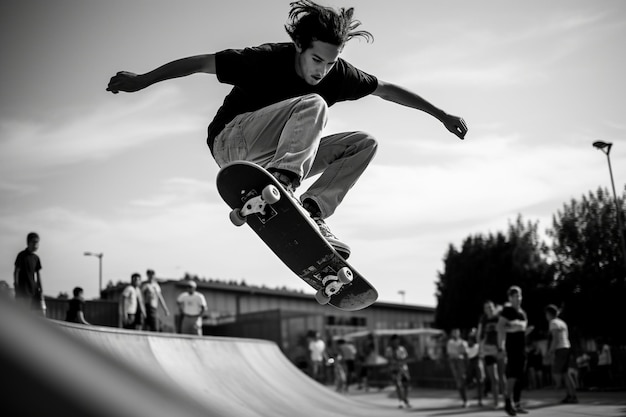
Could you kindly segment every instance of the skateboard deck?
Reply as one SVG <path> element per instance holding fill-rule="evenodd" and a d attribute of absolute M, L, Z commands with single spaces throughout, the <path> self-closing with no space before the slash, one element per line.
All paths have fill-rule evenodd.
<path fill-rule="evenodd" d="M 316 300 L 321 304 L 329 304 L 341 310 L 350 311 L 360 310 L 374 303 L 378 296 L 376 289 L 339 255 L 320 233 L 318 228 L 308 215 L 269 172 L 257 165 L 246 161 L 237 161 L 224 166 L 217 175 L 217 186 L 219 194 L 231 208 L 230 219 L 237 226 L 247 224 L 283 262 L 294 273 L 317 291 Z"/>

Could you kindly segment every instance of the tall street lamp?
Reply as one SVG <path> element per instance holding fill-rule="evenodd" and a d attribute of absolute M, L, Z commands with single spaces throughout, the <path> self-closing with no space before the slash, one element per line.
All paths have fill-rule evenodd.
<path fill-rule="evenodd" d="M 102 263 L 103 253 L 85 252 L 84 251 L 84 256 L 93 256 L 98 258 L 99 262 L 99 288 L 98 297 L 101 298 L 102 286 Z"/>
<path fill-rule="evenodd" d="M 616 210 L 617 222 L 619 230 L 619 234 L 622 256 L 625 267 L 626 267 L 626 244 L 624 239 L 622 219 L 622 211 L 618 201 L 615 187 L 614 180 L 610 158 L 610 152 L 613 144 L 601 141 L 594 141 L 593 146 L 601 151 L 606 154 L 607 158 L 611 182 L 614 199 Z"/>

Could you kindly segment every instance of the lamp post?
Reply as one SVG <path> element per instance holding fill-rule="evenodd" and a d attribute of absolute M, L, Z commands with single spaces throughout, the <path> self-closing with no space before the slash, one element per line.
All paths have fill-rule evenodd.
<path fill-rule="evenodd" d="M 99 285 L 98 289 L 99 289 L 98 293 L 98 297 L 101 298 L 102 284 L 102 263 L 103 253 L 85 252 L 84 251 L 84 256 L 93 256 L 98 258 L 99 262 Z"/>
<path fill-rule="evenodd" d="M 623 261 L 626 268 L 626 244 L 624 240 L 623 228 L 622 219 L 622 211 L 619 205 L 618 201 L 615 187 L 614 180 L 610 158 L 610 152 L 613 144 L 601 141 L 594 141 L 593 146 L 601 151 L 606 154 L 607 158 L 611 182 L 612 189 L 614 198 L 614 202 L 616 209 L 617 222 L 619 231 L 619 236 L 621 250 Z"/>

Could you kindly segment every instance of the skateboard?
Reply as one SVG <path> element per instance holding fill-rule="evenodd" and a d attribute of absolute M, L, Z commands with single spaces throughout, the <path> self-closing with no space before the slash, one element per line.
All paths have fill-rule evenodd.
<path fill-rule="evenodd" d="M 317 291 L 315 297 L 318 303 L 324 305 L 328 304 L 345 311 L 353 311 L 365 308 L 375 302 L 378 296 L 376 289 L 339 255 L 320 233 L 317 226 L 306 212 L 271 174 L 258 165 L 245 161 L 235 161 L 223 167 L 217 175 L 217 188 L 220 195 L 231 208 L 230 219 L 235 226 L 248 225 L 282 261 L 293 272 L 309 285 Z"/>

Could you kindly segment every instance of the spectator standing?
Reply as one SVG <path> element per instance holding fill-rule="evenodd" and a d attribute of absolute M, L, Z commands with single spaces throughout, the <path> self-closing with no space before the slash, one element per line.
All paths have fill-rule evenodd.
<path fill-rule="evenodd" d="M 473 384 L 476 384 L 477 398 L 479 407 L 483 406 L 482 400 L 483 398 L 483 387 L 485 376 L 485 372 L 483 363 L 479 356 L 480 348 L 477 337 L 477 331 L 474 327 L 471 331 L 468 337 L 467 349 L 468 363 L 467 379 L 466 380 L 469 387 Z"/>
<path fill-rule="evenodd" d="M 390 337 L 388 348 L 386 348 L 385 355 L 386 358 L 389 362 L 391 376 L 396 389 L 396 392 L 399 403 L 398 408 L 412 408 L 408 399 L 408 394 L 410 386 L 410 375 L 407 362 L 408 357 L 408 353 L 405 347 L 400 342 L 399 336 L 395 334 Z"/>
<path fill-rule="evenodd" d="M 159 304 L 163 309 L 167 317 L 171 314 L 163 298 L 161 288 L 155 277 L 155 272 L 151 269 L 146 270 L 147 280 L 143 285 L 142 292 L 145 305 L 146 317 L 144 329 L 147 330 L 156 332 L 160 330 L 158 312 Z"/>
<path fill-rule="evenodd" d="M 141 330 L 144 317 L 145 317 L 144 304 L 140 289 L 141 277 L 139 273 L 133 273 L 131 276 L 131 283 L 125 287 L 121 295 L 119 304 L 120 308 L 120 315 L 122 322 L 122 327 L 126 329 Z"/>
<path fill-rule="evenodd" d="M 311 368 L 311 377 L 316 380 L 321 381 L 323 380 L 324 368 L 325 363 L 328 358 L 326 350 L 326 344 L 322 338 L 319 332 L 315 332 L 311 340 L 310 340 L 308 348 L 309 349 Z"/>
<path fill-rule="evenodd" d="M 466 341 L 461 338 L 460 333 L 460 329 L 456 328 L 451 331 L 449 339 L 446 346 L 450 368 L 457 388 L 461 397 L 463 408 L 468 407 L 466 388 L 467 360 L 467 352 L 468 346 Z"/>
<path fill-rule="evenodd" d="M 357 358 L 357 350 L 355 346 L 350 342 L 343 339 L 339 341 L 339 348 L 345 363 L 346 373 L 346 388 L 348 388 L 354 379 L 356 356 Z"/>
<path fill-rule="evenodd" d="M 497 328 L 500 311 L 492 301 L 488 300 L 483 304 L 484 312 L 478 325 L 477 336 L 480 346 L 480 355 L 490 382 L 490 386 L 493 397 L 495 410 L 499 407 L 499 398 L 500 394 L 504 394 L 505 388 L 505 378 L 504 371 L 505 367 L 504 358 L 498 354 L 498 333 Z"/>
<path fill-rule="evenodd" d="M 336 342 L 335 347 L 331 353 L 332 358 L 328 361 L 331 362 L 333 367 L 334 373 L 335 388 L 337 392 L 342 393 L 348 393 L 348 387 L 347 383 L 348 379 L 347 374 L 347 368 L 346 359 L 342 348 L 345 344 L 345 340 L 341 339 Z"/>
<path fill-rule="evenodd" d="M 73 298 L 69 302 L 69 306 L 68 310 L 66 314 L 66 321 L 69 322 L 82 324 L 89 325 L 84 316 L 84 308 L 85 304 L 83 296 L 83 288 L 79 287 L 75 287 L 73 290 Z"/>
<path fill-rule="evenodd" d="M 528 376 L 528 389 L 541 389 L 543 386 L 543 367 L 544 369 L 543 360 L 544 356 L 538 342 L 534 341 L 530 347 L 527 358 Z"/>
<path fill-rule="evenodd" d="M 578 403 L 575 386 L 575 382 L 569 370 L 570 360 L 574 359 L 570 357 L 571 353 L 571 346 L 569 338 L 568 327 L 566 323 L 558 317 L 559 311 L 557 307 L 553 305 L 548 305 L 545 309 L 545 316 L 549 323 L 549 336 L 550 340 L 548 354 L 552 356 L 552 373 L 556 386 L 560 386 L 560 382 L 563 381 L 566 391 L 566 396 L 561 403 Z"/>
<path fill-rule="evenodd" d="M 590 374 L 590 358 L 589 354 L 585 351 L 584 351 L 577 357 L 576 361 L 579 372 L 578 386 L 579 390 L 584 390 L 588 388 L 589 382 L 588 378 Z"/>
<path fill-rule="evenodd" d="M 207 308 L 207 304 L 204 295 L 196 291 L 197 285 L 194 281 L 187 281 L 187 291 L 181 293 L 177 299 L 177 303 L 179 308 L 179 313 L 181 318 L 180 325 L 180 332 L 184 334 L 202 335 L 202 317 Z"/>
<path fill-rule="evenodd" d="M 17 255 L 14 265 L 14 282 L 15 296 L 16 300 L 29 308 L 33 311 L 41 315 L 45 316 L 46 310 L 46 306 L 43 293 L 41 273 L 42 266 L 39 256 L 35 253 L 39 247 L 40 238 L 37 233 L 32 232 L 27 235 L 27 247 Z"/>
<path fill-rule="evenodd" d="M 611 385 L 612 381 L 612 374 L 611 370 L 612 362 L 612 357 L 611 350 L 608 344 L 602 342 L 598 344 L 601 346 L 598 356 L 597 367 L 598 381 L 602 387 L 606 388 Z"/>
<path fill-rule="evenodd" d="M 509 416 L 529 413 L 521 405 L 521 394 L 526 363 L 526 333 L 528 325 L 527 315 L 521 306 L 522 300 L 522 292 L 520 287 L 516 286 L 511 286 L 507 292 L 509 304 L 505 306 L 500 314 L 498 325 L 498 348 L 500 353 L 506 357 L 506 377 L 505 410 Z"/>

